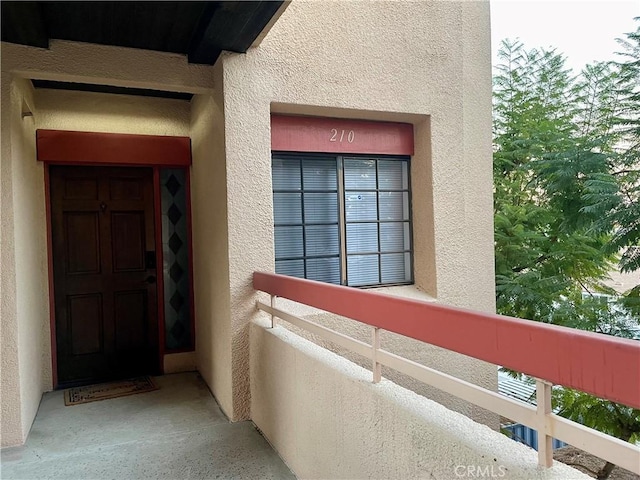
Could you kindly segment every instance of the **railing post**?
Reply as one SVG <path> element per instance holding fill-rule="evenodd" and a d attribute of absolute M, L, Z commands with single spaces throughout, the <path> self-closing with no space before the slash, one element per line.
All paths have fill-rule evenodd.
<path fill-rule="evenodd" d="M 270 304 L 271 308 L 274 309 L 276 308 L 276 302 L 277 296 L 275 295 L 271 295 L 271 299 Z M 274 328 L 276 324 L 276 319 L 272 312 L 271 317 L 271 328 Z"/>
<path fill-rule="evenodd" d="M 372 363 L 373 383 L 379 383 L 381 379 L 381 364 L 377 362 L 378 352 L 380 348 L 380 339 L 379 328 L 373 326 L 372 335 Z"/>
<path fill-rule="evenodd" d="M 548 468 L 552 466 L 553 462 L 553 447 L 552 443 L 553 437 L 549 435 L 547 424 L 548 415 L 552 414 L 551 398 L 552 384 L 544 380 L 536 379 L 537 418 L 538 446 L 538 459 L 539 465 Z"/>

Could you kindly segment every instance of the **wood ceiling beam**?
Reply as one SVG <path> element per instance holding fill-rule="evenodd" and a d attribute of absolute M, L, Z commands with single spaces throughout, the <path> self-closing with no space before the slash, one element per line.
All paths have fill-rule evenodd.
<path fill-rule="evenodd" d="M 194 34 L 189 50 L 188 57 L 190 63 L 214 64 L 220 54 L 224 50 L 240 53 L 245 53 L 282 5 L 283 1 L 245 1 L 241 2 L 229 1 L 210 2 L 203 14 Z"/>
<path fill-rule="evenodd" d="M 2 1 L 2 7 L 1 28 L 2 32 L 1 37 L 2 41 L 9 41 L 35 47 L 45 48 L 49 48 L 49 38 L 42 10 L 39 2 L 32 1 L 20 2 L 8 2 Z"/>

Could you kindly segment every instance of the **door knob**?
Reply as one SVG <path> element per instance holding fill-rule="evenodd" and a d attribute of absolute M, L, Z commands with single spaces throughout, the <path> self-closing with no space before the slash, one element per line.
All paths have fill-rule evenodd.
<path fill-rule="evenodd" d="M 154 284 L 156 281 L 156 277 L 152 275 L 149 275 L 145 280 L 146 283 L 150 284 Z"/>

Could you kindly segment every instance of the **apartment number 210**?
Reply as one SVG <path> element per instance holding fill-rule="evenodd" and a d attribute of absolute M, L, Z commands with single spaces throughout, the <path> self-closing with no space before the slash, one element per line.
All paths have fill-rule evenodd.
<path fill-rule="evenodd" d="M 341 143 L 345 141 L 345 140 L 349 143 L 353 143 L 355 139 L 355 133 L 353 130 L 337 129 L 334 128 L 330 130 L 330 137 L 329 142 L 336 142 Z"/>

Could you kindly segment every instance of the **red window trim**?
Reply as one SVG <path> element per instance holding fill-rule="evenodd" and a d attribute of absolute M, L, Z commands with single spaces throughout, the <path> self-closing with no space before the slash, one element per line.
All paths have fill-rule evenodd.
<path fill-rule="evenodd" d="M 303 152 L 353 154 L 406 155 L 410 156 L 414 154 L 414 138 L 413 125 L 406 123 L 384 122 L 335 118 L 292 116 L 271 114 L 271 151 L 290 152 Z"/>

